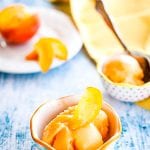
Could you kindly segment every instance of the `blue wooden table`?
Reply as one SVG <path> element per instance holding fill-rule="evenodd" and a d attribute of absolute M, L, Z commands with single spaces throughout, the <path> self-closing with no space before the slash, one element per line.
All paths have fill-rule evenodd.
<path fill-rule="evenodd" d="M 84 52 L 84 50 L 77 54 L 74 58 L 60 67 L 52 70 L 45 74 L 38 73 L 34 74 L 24 75 L 14 75 L 10 74 L 0 73 L 0 150 L 38 150 L 42 149 L 32 140 L 30 133 L 29 127 L 29 123 L 30 117 L 33 111 L 42 103 L 46 100 L 55 99 L 65 95 L 75 94 L 81 92 L 88 86 L 95 86 L 99 88 L 104 91 L 100 78 L 93 63 L 92 63 Z M 121 119 L 123 129 L 121 137 L 115 145 L 114 150 L 150 150 L 150 112 L 146 111 L 131 103 L 126 103 L 117 101 L 110 97 L 104 92 L 104 100 L 111 104 L 115 108 L 119 115 Z M 11 3 L 16 2 L 21 2 L 33 6 L 33 5 L 37 6 L 50 7 L 50 4 L 45 0 L 0 0 L 0 6 L 1 8 Z"/>

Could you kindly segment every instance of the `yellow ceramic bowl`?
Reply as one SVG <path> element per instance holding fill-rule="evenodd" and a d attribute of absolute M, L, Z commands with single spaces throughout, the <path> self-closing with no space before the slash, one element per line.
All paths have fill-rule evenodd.
<path fill-rule="evenodd" d="M 40 106 L 39 107 L 33 114 L 30 121 L 30 129 L 33 140 L 39 144 L 50 150 L 55 150 L 55 149 L 43 141 L 41 139 L 42 133 L 46 125 L 61 112 L 68 108 L 69 107 L 77 104 L 79 100 L 79 97 L 75 96 L 67 96 L 54 101 L 50 101 L 45 103 Z M 119 137 L 121 132 L 121 123 L 119 118 L 117 114 L 113 108 L 108 104 L 104 102 L 102 108 L 103 112 L 104 110 L 108 116 L 110 125 L 109 128 L 109 137 L 107 141 L 99 148 L 99 150 L 110 149 L 112 150 L 112 147 L 115 142 Z"/>
<path fill-rule="evenodd" d="M 150 82 L 144 84 L 140 86 L 133 85 L 125 83 L 115 83 L 108 79 L 106 75 L 103 73 L 102 69 L 103 64 L 97 66 L 98 70 L 98 71 L 100 74 L 104 88 L 105 88 L 106 92 L 114 98 L 121 101 L 131 102 L 135 102 L 140 101 L 146 98 L 150 97 Z"/>

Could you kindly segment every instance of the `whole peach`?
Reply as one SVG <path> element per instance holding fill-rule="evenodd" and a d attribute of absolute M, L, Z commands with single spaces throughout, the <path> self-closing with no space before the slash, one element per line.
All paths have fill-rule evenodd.
<path fill-rule="evenodd" d="M 26 42 L 33 37 L 39 28 L 40 24 L 40 22 L 37 14 L 33 14 L 28 12 L 25 8 L 24 6 L 20 5 L 16 5 L 14 6 L 10 6 L 4 9 L 0 12 L 0 32 L 3 37 L 6 41 L 7 43 L 14 44 L 20 44 Z"/>

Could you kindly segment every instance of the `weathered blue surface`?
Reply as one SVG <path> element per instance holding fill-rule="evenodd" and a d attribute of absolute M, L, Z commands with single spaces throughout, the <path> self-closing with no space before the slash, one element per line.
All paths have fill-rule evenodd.
<path fill-rule="evenodd" d="M 48 99 L 55 99 L 61 96 L 79 93 L 87 86 L 95 86 L 103 90 L 99 76 L 96 71 L 95 67 L 82 50 L 80 53 L 71 60 L 62 66 L 58 68 L 52 70 L 46 74 L 36 73 L 38 74 L 22 75 L 13 75 L 2 73 L 0 73 L 0 150 L 38 150 L 42 149 L 32 141 L 30 134 L 29 127 L 29 123 L 30 117 L 33 111 L 44 101 Z M 144 110 L 133 104 L 120 102 L 113 99 L 104 92 L 104 99 L 108 102 L 113 106 L 114 106 L 121 118 L 123 129 L 121 137 L 115 146 L 115 150 L 150 150 L 150 112 Z M 29 5 L 43 6 L 50 7 L 46 0 L 9 0 L 0 0 L 0 7 L 5 6 L 13 2 L 23 2 Z"/>

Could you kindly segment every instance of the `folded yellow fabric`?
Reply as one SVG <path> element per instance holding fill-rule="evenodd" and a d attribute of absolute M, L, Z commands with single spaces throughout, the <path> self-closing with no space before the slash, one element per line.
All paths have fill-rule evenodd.
<path fill-rule="evenodd" d="M 148 98 L 142 101 L 137 102 L 136 104 L 141 107 L 147 110 L 150 110 L 150 98 Z"/>
<path fill-rule="evenodd" d="M 146 54 L 150 54 L 150 0 L 138 0 L 138 2 L 135 1 L 137 0 L 104 0 L 104 3 L 106 8 L 108 12 L 111 17 L 115 27 L 118 32 L 123 40 L 130 50 L 141 51 Z M 102 16 L 96 11 L 95 6 L 96 1 L 94 0 L 70 0 L 71 4 L 71 8 L 73 17 L 77 25 L 88 52 L 93 59 L 97 62 L 101 59 L 103 55 L 113 54 L 117 52 L 121 52 L 122 48 L 115 37 L 111 31 L 107 26 L 103 20 Z"/>
<path fill-rule="evenodd" d="M 104 1 L 105 5 L 105 6 L 109 14 L 110 14 L 114 21 L 114 26 L 115 24 L 116 28 L 120 34 L 120 35 L 130 50 L 141 51 L 142 51 L 147 54 L 150 54 L 150 0 L 137 0 L 139 1 L 131 0 L 106 0 Z"/>
<path fill-rule="evenodd" d="M 71 8 L 73 17 L 75 21 L 80 32 L 81 36 L 89 54 L 96 62 L 100 61 L 100 59 L 104 58 L 101 56 L 103 56 L 115 53 L 122 50 L 122 48 L 119 44 L 117 40 L 109 28 L 107 27 L 100 14 L 96 11 L 95 6 L 95 0 L 70 0 L 71 4 Z"/>

